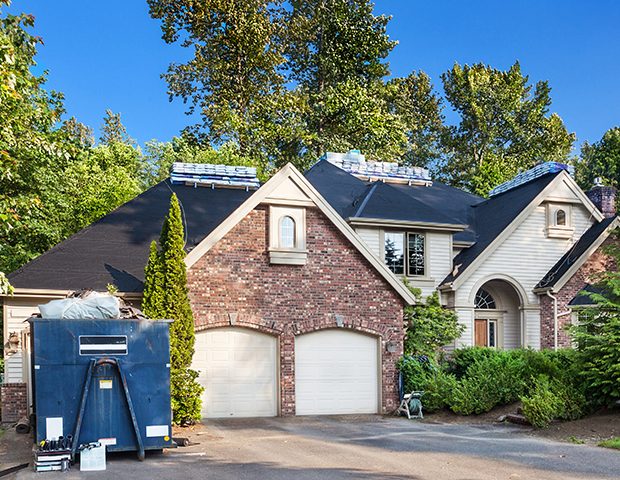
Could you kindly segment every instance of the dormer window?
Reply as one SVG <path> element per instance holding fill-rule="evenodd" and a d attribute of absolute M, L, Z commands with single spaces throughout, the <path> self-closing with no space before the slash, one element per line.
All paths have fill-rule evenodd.
<path fill-rule="evenodd" d="M 305 208 L 297 207 L 279 206 L 271 205 L 269 209 L 269 258 L 271 264 L 300 265 L 305 265 L 307 258 L 306 241 Z"/>
<path fill-rule="evenodd" d="M 555 222 L 556 226 L 566 226 L 566 214 L 565 210 L 561 209 L 557 209 L 555 215 Z"/>
<path fill-rule="evenodd" d="M 547 226 L 546 230 L 548 238 L 572 239 L 574 231 L 572 220 L 572 209 L 570 204 L 559 204 L 549 203 L 546 205 L 547 211 Z"/>
<path fill-rule="evenodd" d="M 287 215 L 282 217 L 280 221 L 279 242 L 280 248 L 295 248 L 295 221 L 291 217 Z"/>

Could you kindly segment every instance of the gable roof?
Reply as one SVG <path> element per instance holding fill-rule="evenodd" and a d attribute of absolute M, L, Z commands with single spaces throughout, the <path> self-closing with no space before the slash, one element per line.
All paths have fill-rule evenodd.
<path fill-rule="evenodd" d="M 454 266 L 459 266 L 456 272 L 452 272 L 443 280 L 442 284 L 451 283 L 463 273 L 474 261 L 513 221 L 556 177 L 557 173 L 543 176 L 493 197 L 472 207 L 473 227 L 475 234 L 475 244 L 459 253 L 453 260 Z"/>
<path fill-rule="evenodd" d="M 400 296 L 409 304 L 415 303 L 415 299 L 409 290 L 382 262 L 378 260 L 344 220 L 292 165 L 288 164 L 259 189 L 255 191 L 223 188 L 194 188 L 183 185 L 172 185 L 169 180 L 163 181 L 54 247 L 9 275 L 10 283 L 18 290 L 52 290 L 56 291 L 86 289 L 105 290 L 107 285 L 113 283 L 123 293 L 139 293 L 143 290 L 144 272 L 151 241 L 159 238 L 164 217 L 168 213 L 171 192 L 176 193 L 182 206 L 186 227 L 186 265 L 190 266 L 207 251 L 255 207 L 269 196 L 283 181 L 290 179 L 318 207 Z"/>
<path fill-rule="evenodd" d="M 603 220 L 591 226 L 573 246 L 570 250 L 565 253 L 537 284 L 534 289 L 539 291 L 560 289 L 582 264 L 590 257 L 591 253 L 602 244 L 614 228 L 618 228 L 619 222 L 617 215 Z"/>
<path fill-rule="evenodd" d="M 492 249 L 501 243 L 506 235 L 510 235 L 514 230 L 527 216 L 530 209 L 534 208 L 543 200 L 546 191 L 561 181 L 566 181 L 568 185 L 580 199 L 596 220 L 601 220 L 603 216 L 564 169 L 556 172 L 546 174 L 512 188 L 496 195 L 474 207 L 474 226 L 476 234 L 476 244 L 460 252 L 453 260 L 454 270 L 443 281 L 441 285 L 455 287 L 454 282 L 460 283 L 466 278 L 468 269 L 480 261 L 482 253 Z"/>
<path fill-rule="evenodd" d="M 176 193 L 184 211 L 186 223 L 187 251 L 191 250 L 235 209 L 253 193 L 240 189 L 225 189 L 193 188 L 182 185 L 173 185 L 166 179 L 84 229 L 78 232 L 9 275 L 10 282 L 16 288 L 54 290 L 73 290 L 87 288 L 105 291 L 107 284 L 114 284 L 122 292 L 141 292 L 143 288 L 144 270 L 147 260 L 151 241 L 159 238 L 164 217 L 168 213 L 171 193 Z"/>
<path fill-rule="evenodd" d="M 261 203 L 269 200 L 270 195 L 281 185 L 289 179 L 333 224 L 402 298 L 408 304 L 415 304 L 415 298 L 403 282 L 398 279 L 387 267 L 383 262 L 376 257 L 336 210 L 330 205 L 313 186 L 290 162 L 278 172 L 258 190 L 235 210 L 200 242 L 187 256 L 185 260 L 186 265 L 190 267 L 196 262 L 230 231 L 252 210 Z"/>
<path fill-rule="evenodd" d="M 342 217 L 349 220 L 356 219 L 387 220 L 424 224 L 443 224 L 455 230 L 467 230 L 469 223 L 468 212 L 471 206 L 484 200 L 483 199 L 458 189 L 436 182 L 429 186 L 384 183 L 380 181 L 365 182 L 325 160 L 320 160 L 306 172 L 305 177 Z M 462 241 L 473 241 L 473 234 L 469 232 L 459 232 L 455 238 Z"/>

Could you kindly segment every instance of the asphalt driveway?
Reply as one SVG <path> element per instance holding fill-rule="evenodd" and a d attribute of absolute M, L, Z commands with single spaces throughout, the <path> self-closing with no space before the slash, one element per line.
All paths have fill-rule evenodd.
<path fill-rule="evenodd" d="M 434 479 L 571 479 L 620 478 L 620 452 L 590 446 L 561 443 L 533 437 L 520 427 L 488 425 L 439 424 L 376 416 L 350 417 L 309 417 L 210 421 L 203 427 L 197 428 L 191 436 L 196 445 L 147 456 L 146 462 L 139 462 L 132 456 L 109 457 L 107 472 L 82 473 L 76 470 L 64 474 L 48 473 L 45 478 L 150 479 L 268 479 Z M 29 471 L 21 471 L 16 478 L 28 479 L 41 477 Z"/>

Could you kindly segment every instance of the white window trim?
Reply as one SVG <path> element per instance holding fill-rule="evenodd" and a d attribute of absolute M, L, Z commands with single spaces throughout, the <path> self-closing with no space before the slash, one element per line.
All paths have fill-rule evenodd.
<path fill-rule="evenodd" d="M 280 206 L 270 205 L 269 216 L 269 256 L 271 264 L 305 265 L 307 261 L 306 238 L 306 209 L 298 207 Z M 288 216 L 295 222 L 295 231 L 294 240 L 295 244 L 293 248 L 284 248 L 280 247 L 280 232 L 281 220 Z"/>
<path fill-rule="evenodd" d="M 385 232 L 398 233 L 402 233 L 404 238 L 404 274 L 393 274 L 400 278 L 405 277 L 414 281 L 423 281 L 434 282 L 434 279 L 430 275 L 430 260 L 428 234 L 422 231 L 413 231 L 393 229 L 381 229 L 379 234 L 380 256 L 381 261 L 385 264 Z M 408 256 L 408 234 L 418 234 L 424 236 L 424 275 L 409 275 Z"/>
<path fill-rule="evenodd" d="M 546 233 L 548 238 L 571 239 L 574 233 L 572 205 L 571 204 L 557 203 L 546 203 Z M 566 217 L 566 221 L 565 225 L 557 225 L 556 221 L 557 217 L 556 216 L 558 210 L 564 210 Z"/>

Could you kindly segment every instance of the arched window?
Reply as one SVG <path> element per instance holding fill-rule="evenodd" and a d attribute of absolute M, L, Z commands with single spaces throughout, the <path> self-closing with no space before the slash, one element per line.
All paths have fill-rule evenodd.
<path fill-rule="evenodd" d="M 279 244 L 280 248 L 295 248 L 295 222 L 291 216 L 285 216 L 280 219 Z"/>
<path fill-rule="evenodd" d="M 497 309 L 496 304 L 494 298 L 484 289 L 480 288 L 476 294 L 475 299 L 475 309 Z"/>
<path fill-rule="evenodd" d="M 565 210 L 561 209 L 557 209 L 555 217 L 556 216 L 555 220 L 556 220 L 555 224 L 559 226 L 565 226 L 566 224 L 566 214 Z"/>

